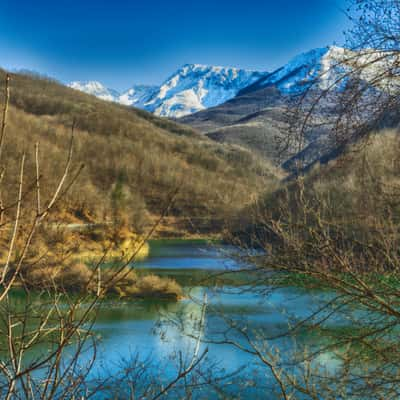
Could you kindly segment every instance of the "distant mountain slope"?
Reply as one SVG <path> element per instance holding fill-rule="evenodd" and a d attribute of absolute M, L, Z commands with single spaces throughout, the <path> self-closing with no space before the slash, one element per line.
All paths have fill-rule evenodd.
<path fill-rule="evenodd" d="M 288 128 L 287 112 L 293 105 L 294 101 L 311 88 L 316 92 L 328 89 L 341 91 L 347 82 L 346 75 L 353 68 L 352 61 L 360 60 L 359 56 L 354 57 L 354 53 L 349 50 L 334 46 L 319 49 L 315 49 L 295 57 L 290 62 L 273 72 L 262 77 L 258 80 L 240 91 L 236 97 L 225 103 L 216 107 L 181 118 L 180 122 L 187 124 L 201 131 L 211 138 L 218 141 L 239 144 L 251 149 L 268 158 L 289 166 L 290 151 L 283 155 L 277 151 L 279 142 L 283 137 Z M 310 163 L 325 153 L 331 145 L 325 138 L 325 130 L 321 128 L 309 133 L 307 137 L 307 147 L 302 154 Z M 367 69 L 361 74 L 360 79 L 373 75 L 376 71 Z M 369 57 L 367 51 L 364 57 Z"/>
<path fill-rule="evenodd" d="M 277 161 L 276 143 L 275 138 L 285 129 L 285 109 L 286 105 L 285 100 L 277 89 L 272 87 L 240 95 L 225 103 L 219 106 L 212 108 L 182 118 L 178 121 L 189 125 L 202 132 L 214 140 L 221 142 L 225 142 L 244 146 L 264 157 Z"/>
<path fill-rule="evenodd" d="M 282 94 L 291 95 L 297 95 L 302 93 L 313 85 L 317 86 L 322 89 L 327 89 L 335 85 L 337 78 L 346 71 L 341 62 L 350 51 L 333 45 L 329 47 L 314 49 L 308 52 L 298 55 L 282 67 L 260 79 L 252 85 L 250 85 L 240 92 L 239 95 L 271 86 L 275 86 Z M 343 85 L 343 81 L 339 84 Z"/>
<path fill-rule="evenodd" d="M 118 96 L 120 97 L 114 100 L 121 104 L 135 107 L 144 109 L 146 104 L 153 95 L 157 92 L 158 88 L 157 86 L 141 85 L 135 85 L 129 89 Z"/>
<path fill-rule="evenodd" d="M 155 86 L 137 85 L 121 94 L 114 90 L 106 88 L 100 83 L 95 81 L 85 82 L 73 82 L 68 86 L 103 99 L 141 108 L 160 116 L 175 118 L 181 117 L 207 108 L 219 105 L 236 96 L 239 91 L 263 77 L 265 73 L 233 68 L 209 66 L 194 64 L 186 64 L 172 75 L 159 87 Z"/>

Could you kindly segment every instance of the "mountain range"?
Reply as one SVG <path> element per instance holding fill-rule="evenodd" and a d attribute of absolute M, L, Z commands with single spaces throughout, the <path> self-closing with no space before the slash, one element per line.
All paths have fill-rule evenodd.
<path fill-rule="evenodd" d="M 302 93 L 315 79 L 320 78 L 320 88 L 327 88 L 335 81 L 337 74 L 343 72 L 343 67 L 336 66 L 348 50 L 334 46 L 315 49 L 297 56 L 282 67 L 271 73 L 247 70 L 228 67 L 209 66 L 197 64 L 187 64 L 181 67 L 159 86 L 141 85 L 134 85 L 121 93 L 116 90 L 105 87 L 102 83 L 95 81 L 80 82 L 80 81 L 71 82 L 69 86 L 73 88 L 98 97 L 104 100 L 112 101 L 146 110 L 159 116 L 178 118 L 217 106 L 239 95 L 264 88 L 273 86 L 277 88 L 281 94 L 292 95 Z"/>
<path fill-rule="evenodd" d="M 226 67 L 207 66 L 198 64 L 186 64 L 173 74 L 160 86 L 135 85 L 122 93 L 106 87 L 98 81 L 81 82 L 77 81 L 69 84 L 70 87 L 98 97 L 104 100 L 112 101 L 144 109 L 158 116 L 177 118 L 203 110 L 221 104 L 237 95 L 238 92 L 263 77 L 266 73 Z"/>
<path fill-rule="evenodd" d="M 160 116 L 178 119 L 181 123 L 189 125 L 214 140 L 243 146 L 267 158 L 284 164 L 290 162 L 290 154 L 282 155 L 278 150 L 276 145 L 288 129 L 287 110 L 295 99 L 310 89 L 322 91 L 328 89 L 341 91 L 348 81 L 347 75 L 354 70 L 354 62 L 360 62 L 368 66 L 371 57 L 379 57 L 376 52 L 365 50 L 361 55 L 345 48 L 330 46 L 309 51 L 295 57 L 283 66 L 270 73 L 231 68 L 188 64 L 179 69 L 160 86 L 135 86 L 123 93 L 105 87 L 97 82 L 72 82 L 70 86 L 106 100 L 140 108 Z M 326 151 L 327 141 L 323 130 L 307 135 L 304 153 L 310 162 L 317 160 Z M 363 68 L 358 79 L 369 81 L 378 73 L 376 63 L 372 63 L 374 67 Z"/>
<path fill-rule="evenodd" d="M 336 99 L 340 98 L 332 93 L 346 93 L 345 88 L 351 89 L 353 84 L 361 84 L 364 101 L 360 98 L 358 102 L 365 101 L 364 113 L 368 113 L 368 104 L 374 104 L 374 99 L 379 100 L 383 92 L 387 93 L 394 87 L 393 93 L 398 93 L 398 81 L 395 76 L 382 79 L 382 71 L 387 71 L 387 55 L 368 48 L 357 52 L 344 48 L 331 46 L 326 48 L 315 49 L 297 56 L 284 66 L 265 76 L 242 90 L 233 98 L 223 104 L 184 117 L 179 121 L 191 126 L 216 141 L 240 145 L 248 148 L 264 157 L 279 163 L 289 169 L 294 166 L 293 161 L 299 156 L 306 166 L 327 157 L 333 151 L 336 145 L 330 134 L 330 126 L 338 112 Z M 306 131 L 301 151 L 287 135 L 289 131 L 288 111 L 298 112 L 297 103 L 301 100 L 303 109 L 307 108 L 307 102 L 318 99 L 318 109 L 314 109 L 313 116 L 316 123 Z M 281 144 L 290 146 L 283 153 Z"/>
<path fill-rule="evenodd" d="M 335 86 L 339 89 L 343 82 L 339 79 L 345 71 L 345 67 L 341 62 L 349 50 L 331 45 L 331 47 L 315 49 L 295 57 L 285 65 L 271 73 L 265 75 L 252 84 L 244 88 L 233 98 L 222 104 L 182 118 L 180 122 L 190 125 L 209 137 L 219 142 L 226 142 L 247 147 L 263 156 L 278 162 L 287 162 L 290 155 L 281 154 L 276 144 L 282 139 L 288 129 L 287 110 L 293 101 L 311 87 L 323 90 Z M 315 150 L 316 146 L 314 142 L 312 158 L 318 157 L 321 152 Z M 320 140 L 320 134 L 312 138 Z"/>

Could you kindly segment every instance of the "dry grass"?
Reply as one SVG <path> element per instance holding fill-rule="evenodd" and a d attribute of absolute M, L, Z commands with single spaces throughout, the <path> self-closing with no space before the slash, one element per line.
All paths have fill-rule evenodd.
<path fill-rule="evenodd" d="M 58 265 L 53 265 L 48 264 L 44 265 L 40 265 L 24 270 L 21 275 L 21 280 L 27 287 L 37 289 L 44 290 L 42 289 L 75 292 L 83 292 L 88 286 L 93 274 L 87 265 L 79 263 L 70 263 L 72 264 Z"/>
<path fill-rule="evenodd" d="M 23 285 L 30 289 L 44 290 L 73 293 L 96 293 L 99 287 L 99 274 L 86 264 L 77 262 L 72 262 L 61 264 L 52 264 L 46 261 L 46 263 L 23 269 L 16 284 Z M 143 275 L 138 275 L 131 267 L 126 267 L 117 274 L 115 270 L 111 269 L 104 269 L 100 274 L 101 287 L 103 291 L 104 295 L 116 295 L 122 298 L 148 298 L 157 299 L 180 300 L 183 296 L 183 291 L 176 281 L 168 278 L 162 278 L 153 274 Z"/>
<path fill-rule="evenodd" d="M 106 270 L 103 274 L 103 279 L 106 281 L 111 278 L 113 282 L 108 293 L 112 293 L 124 298 L 144 298 L 163 299 L 178 300 L 183 297 L 183 291 L 176 281 L 168 278 L 161 278 L 152 274 L 139 276 L 134 270 L 124 270 L 121 274 L 116 277 Z"/>

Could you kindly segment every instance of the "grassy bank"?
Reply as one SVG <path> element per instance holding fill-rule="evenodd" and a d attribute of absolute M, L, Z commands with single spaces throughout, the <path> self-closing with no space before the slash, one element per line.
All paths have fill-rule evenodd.
<path fill-rule="evenodd" d="M 142 260 L 149 256 L 150 248 L 149 243 L 145 242 L 141 236 L 136 234 L 125 227 L 120 228 L 101 226 L 96 227 L 76 225 L 72 227 L 63 225 L 56 227 L 44 228 L 42 234 L 36 238 L 34 243 L 25 262 L 21 267 L 14 284 L 15 287 L 25 287 L 30 290 L 37 291 L 51 291 L 71 293 L 96 294 L 99 290 L 105 295 L 115 295 L 122 298 L 147 298 L 173 300 L 177 301 L 183 297 L 182 289 L 175 280 L 167 277 L 160 277 L 152 273 L 139 274 L 128 266 L 128 262 Z M 12 261 L 7 275 L 12 276 L 17 267 L 16 263 Z M 4 250 L 1 254 L 1 261 L 4 266 L 8 254 Z M 7 248 L 4 242 L 2 248 Z M 2 266 L 0 273 L 4 270 Z"/>
<path fill-rule="evenodd" d="M 130 267 L 124 267 L 122 268 L 117 265 L 111 268 L 71 261 L 63 264 L 48 264 L 45 266 L 30 268 L 22 271 L 14 284 L 14 288 L 24 288 L 30 291 L 37 292 L 55 292 L 73 294 L 81 294 L 88 295 L 101 293 L 102 296 L 117 296 L 120 298 L 142 298 L 158 300 L 166 300 L 177 301 L 183 298 L 183 292 L 181 286 L 173 279 L 166 277 L 161 277 L 151 273 L 141 273 L 139 274 Z"/>

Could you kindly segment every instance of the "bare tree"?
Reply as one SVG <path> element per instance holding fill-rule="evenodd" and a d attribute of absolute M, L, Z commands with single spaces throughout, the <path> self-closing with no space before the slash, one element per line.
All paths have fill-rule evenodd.
<path fill-rule="evenodd" d="M 265 256 L 253 258 L 254 267 L 246 270 L 254 283 L 249 290 L 271 292 L 266 289 L 290 283 L 310 289 L 327 290 L 332 295 L 307 317 L 298 319 L 282 336 L 295 337 L 300 332 L 318 333 L 329 339 L 324 343 L 302 348 L 290 356 L 291 362 L 285 362 L 277 355 L 273 337 L 261 332 L 249 333 L 246 326 L 233 324 L 245 341 L 224 340 L 251 354 L 272 373 L 278 387 L 277 398 L 332 399 L 397 399 L 400 394 L 400 354 L 397 347 L 400 319 L 399 309 L 400 249 L 399 201 L 398 168 L 399 152 L 398 127 L 400 59 L 400 2 L 396 0 L 356 0 L 350 2 L 348 12 L 354 26 L 347 34 L 347 48 L 339 52 L 335 63 L 309 84 L 307 89 L 290 107 L 291 127 L 282 146 L 296 150 L 294 176 L 279 189 L 247 210 L 251 215 L 251 227 L 247 226 L 239 239 L 240 245 L 256 244 L 265 250 Z M 323 135 L 325 147 L 322 152 L 331 161 L 328 165 L 307 169 L 311 163 L 304 155 L 311 134 Z M 319 355 L 333 353 L 337 363 L 334 373 L 326 373 L 317 362 Z M 346 321 L 343 328 L 336 331 L 329 328 L 329 321 Z M 388 140 L 391 148 L 375 154 L 377 141 L 381 144 Z M 393 128 L 392 136 L 382 133 L 385 128 Z"/>
<path fill-rule="evenodd" d="M 91 268 L 84 265 L 69 262 L 75 247 L 73 243 L 65 243 L 62 236 L 57 242 L 57 233 L 60 227 L 57 221 L 57 208 L 63 200 L 83 168 L 80 164 L 74 167 L 73 158 L 75 124 L 72 124 L 70 143 L 67 150 L 63 172 L 52 191 L 42 186 L 45 178 L 41 173 L 40 156 L 40 144 L 36 143 L 20 156 L 19 176 L 5 181 L 8 167 L 3 144 L 7 141 L 7 118 L 10 96 L 10 76 L 7 74 L 0 137 L 0 239 L 4 249 L 4 261 L 0 268 L 0 397 L 6 399 L 88 399 L 99 393 L 115 392 L 123 389 L 122 398 L 161 398 L 171 391 L 181 387 L 181 382 L 189 382 L 190 375 L 199 367 L 207 353 L 197 345 L 189 359 L 180 358 L 177 375 L 169 382 L 161 381 L 152 376 L 143 363 L 131 362 L 121 370 L 126 372 L 119 378 L 110 377 L 98 381 L 89 377 L 96 358 L 98 345 L 94 327 L 97 315 L 107 295 L 115 290 L 116 285 L 129 281 L 136 256 L 167 213 L 176 196 L 178 189 L 171 194 L 160 217 L 142 238 L 135 248 L 117 258 L 109 269 L 102 268 L 113 243 Z M 43 249 L 40 245 L 43 236 L 50 237 L 51 241 Z M 144 371 L 148 377 L 146 381 L 141 381 Z M 3 199 L 4 192 L 7 196 L 8 202 Z M 10 197 L 15 192 L 15 199 Z"/>

